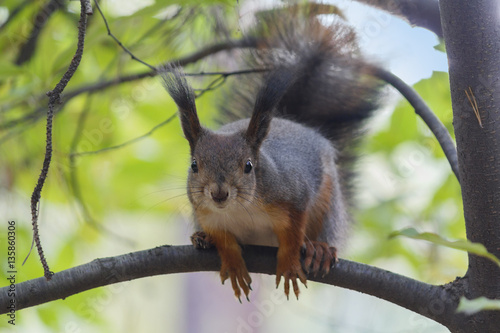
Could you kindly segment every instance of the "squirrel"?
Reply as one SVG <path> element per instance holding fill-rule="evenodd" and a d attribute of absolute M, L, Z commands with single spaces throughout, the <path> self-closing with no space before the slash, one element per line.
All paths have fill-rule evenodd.
<path fill-rule="evenodd" d="M 381 84 L 370 75 L 370 66 L 361 58 L 354 31 L 345 22 L 338 20 L 326 26 L 319 20 L 314 10 L 300 10 L 296 7 L 286 15 L 266 14 L 255 34 L 257 49 L 252 55 L 252 62 L 269 71 L 255 74 L 258 78 L 238 80 L 224 101 L 223 109 L 228 117 L 246 115 L 250 118 L 232 121 L 215 131 L 202 127 L 197 116 L 194 92 L 180 68 L 171 65 L 164 68 L 161 74 L 164 86 L 178 107 L 182 129 L 190 147 L 191 163 L 188 173 L 187 194 L 193 208 L 197 230 L 191 238 L 194 246 L 200 248 L 216 247 L 221 260 L 220 276 L 223 283 L 229 278 L 238 301 L 243 292 L 247 299 L 251 288 L 251 279 L 242 255 L 242 244 L 277 246 L 276 286 L 284 278 L 284 291 L 288 299 L 291 284 L 297 299 L 299 294 L 298 280 L 306 286 L 308 273 L 328 273 L 337 261 L 337 250 L 344 241 L 352 219 L 350 214 L 352 169 L 355 155 L 352 149 L 363 123 L 377 106 L 377 95 Z M 301 252 L 305 252 L 305 257 L 301 265 Z"/>

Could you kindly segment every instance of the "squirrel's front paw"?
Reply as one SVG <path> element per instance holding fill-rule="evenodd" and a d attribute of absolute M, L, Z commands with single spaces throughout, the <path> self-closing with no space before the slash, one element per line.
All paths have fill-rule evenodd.
<path fill-rule="evenodd" d="M 252 281 L 245 264 L 243 260 L 242 262 L 234 265 L 229 265 L 222 262 L 220 274 L 222 285 L 229 277 L 231 282 L 233 290 L 235 295 L 241 304 L 241 291 L 242 289 L 248 302 L 249 300 L 248 296 L 251 289 L 251 283 Z"/>
<path fill-rule="evenodd" d="M 196 249 L 208 249 L 213 247 L 214 245 L 212 241 L 211 237 L 204 232 L 202 231 L 198 231 L 200 232 L 195 232 L 191 237 L 191 241 L 193 245 Z"/>
<path fill-rule="evenodd" d="M 278 263 L 276 275 L 276 287 L 278 288 L 282 275 L 284 279 L 284 288 L 285 294 L 289 299 L 290 281 L 292 282 L 293 289 L 296 296 L 297 300 L 300 292 L 297 281 L 297 277 L 307 288 L 307 279 L 298 259 L 296 262 L 283 262 L 278 259 Z"/>
<path fill-rule="evenodd" d="M 335 247 L 329 247 L 328 243 L 320 242 L 309 241 L 304 244 L 303 250 L 305 253 L 303 264 L 303 269 L 309 274 L 311 271 L 315 277 L 320 270 L 323 274 L 321 275 L 323 276 L 327 275 L 332 267 L 338 262 L 338 260 Z"/>

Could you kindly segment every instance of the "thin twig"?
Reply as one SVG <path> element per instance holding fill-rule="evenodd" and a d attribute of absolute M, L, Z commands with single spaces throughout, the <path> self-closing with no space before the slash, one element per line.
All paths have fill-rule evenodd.
<path fill-rule="evenodd" d="M 14 102 L 6 103 L 0 105 L 0 113 L 8 112 L 14 110 L 17 106 L 25 104 L 29 104 L 34 105 L 39 104 L 46 96 L 46 94 L 40 94 L 42 95 L 29 97 L 29 99 L 24 98 Z M 182 13 L 185 8 L 179 7 L 176 13 L 170 17 L 160 21 L 149 30 L 137 38 L 138 40 L 131 46 L 133 46 L 144 40 L 145 36 L 149 36 L 153 32 L 157 31 L 165 22 L 170 21 L 178 17 Z M 0 124 L 0 129 L 3 129 L 11 127 L 19 122 L 23 120 L 23 118 L 19 118 L 12 121 L 5 123 Z M 32 0 L 25 0 L 25 3 L 28 3 Z M 102 73 L 107 73 L 107 71 L 103 69 Z M 14 13 L 14 11 L 8 20 L 9 21 Z M 185 23 L 179 25 L 182 27 Z M 3 141 L 0 139 L 0 143 Z M 43 107 L 43 112 L 45 109 Z M 169 31 L 170 34 L 172 31 Z M 2 26 L 0 29 L 4 27 Z"/>
<path fill-rule="evenodd" d="M 93 155 L 109 151 L 118 149 L 128 145 L 132 144 L 145 138 L 152 134 L 158 129 L 167 124 L 177 117 L 175 113 L 162 122 L 153 127 L 150 131 L 140 136 L 127 141 L 117 145 L 93 151 L 79 152 L 69 153 L 69 158 L 82 156 L 87 155 Z"/>
<path fill-rule="evenodd" d="M 198 98 L 207 92 L 215 90 L 221 86 L 225 83 L 228 77 L 235 75 L 249 74 L 265 72 L 270 70 L 269 69 L 264 69 L 251 69 L 229 72 L 212 72 L 188 73 L 184 76 L 212 76 L 217 75 L 219 76 L 210 83 L 209 83 L 207 87 L 200 89 L 193 89 L 199 93 L 194 97 Z"/>
<path fill-rule="evenodd" d="M 188 73 L 183 74 L 186 76 L 222 76 L 227 77 L 237 75 L 251 74 L 258 73 L 266 72 L 270 70 L 269 68 L 257 68 L 255 69 L 248 69 L 235 71 L 227 72 L 222 71 L 218 72 L 208 72 Z"/>
<path fill-rule="evenodd" d="M 164 66 L 170 62 L 179 66 L 185 66 L 189 64 L 194 63 L 206 57 L 219 52 L 236 48 L 241 48 L 256 47 L 256 39 L 246 38 L 245 39 L 228 41 L 211 45 L 203 49 L 181 58 L 172 60 L 158 67 Z M 67 102 L 71 99 L 81 94 L 89 92 L 89 93 L 100 92 L 106 89 L 123 83 L 137 81 L 149 77 L 153 77 L 157 75 L 157 71 L 150 70 L 150 71 L 118 77 L 107 81 L 102 81 L 75 89 L 64 94 L 64 99 L 63 103 Z M 43 115 L 43 108 L 38 108 L 32 112 L 19 118 L 0 124 L 0 129 L 6 129 L 26 122 L 39 120 Z M 199 75 L 203 75 L 201 72 Z"/>
<path fill-rule="evenodd" d="M 247 38 L 239 40 L 229 41 L 212 45 L 189 55 L 170 62 L 183 66 L 193 63 L 207 56 L 226 50 L 230 50 L 234 48 L 240 48 L 255 47 L 257 40 L 250 38 Z M 104 90 L 105 89 L 122 83 L 136 81 L 148 77 L 154 77 L 158 72 L 152 71 L 144 72 L 139 74 L 124 76 L 75 89 L 65 94 L 64 99 L 61 104 L 65 104 L 71 99 L 83 93 L 89 92 L 91 93 Z M 0 124 L 0 129 L 5 129 L 25 123 L 34 124 L 42 117 L 44 108 L 37 108 L 36 110 L 22 117 Z M 264 71 L 267 69 L 261 69 L 253 70 L 254 69 L 228 73 L 219 72 L 186 74 L 191 76 L 216 75 L 233 75 L 244 74 L 254 72 Z M 1 144 L 24 131 L 10 132 L 0 138 L 0 144 Z"/>
<path fill-rule="evenodd" d="M 195 96 L 197 98 L 201 97 L 205 92 L 214 90 L 215 89 L 225 82 L 226 78 L 230 76 L 237 75 L 245 74 L 256 73 L 267 71 L 267 69 L 246 69 L 248 70 L 243 70 L 231 72 L 205 72 L 185 74 L 187 76 L 212 76 L 217 75 L 219 77 L 212 81 L 207 87 L 203 89 L 199 89 L 200 93 Z M 176 118 L 176 114 L 172 114 L 169 118 L 153 127 L 150 131 L 140 136 L 127 141 L 117 145 L 93 151 L 79 152 L 70 151 L 69 156 L 71 158 L 88 155 L 93 155 L 118 149 L 122 148 L 126 146 L 137 142 L 151 135 L 158 129 L 162 127 L 170 122 Z"/>
<path fill-rule="evenodd" d="M 47 93 L 49 100 L 47 116 L 46 135 L 46 149 L 45 156 L 41 172 L 31 198 L 31 208 L 33 232 L 33 240 L 36 245 L 44 271 L 44 275 L 47 280 L 50 280 L 53 274 L 50 270 L 44 255 L 39 235 L 38 226 L 38 208 L 44 183 L 47 177 L 50 165 L 52 154 L 52 126 L 54 114 L 54 107 L 60 100 L 61 94 L 77 69 L 83 55 L 84 41 L 86 29 L 87 19 L 85 0 L 81 0 L 81 12 L 78 30 L 78 38 L 77 49 L 73 58 L 66 72 L 53 90 Z"/>
<path fill-rule="evenodd" d="M 458 167 L 458 160 L 456 147 L 447 129 L 413 88 L 409 86 L 399 78 L 393 74 L 381 68 L 373 67 L 374 75 L 379 78 L 389 83 L 401 93 L 415 109 L 415 113 L 419 115 L 433 133 L 441 146 L 446 157 L 458 181 L 460 182 Z"/>
<path fill-rule="evenodd" d="M 195 94 L 195 98 L 198 98 L 205 94 L 207 92 L 212 91 L 218 88 L 224 84 L 226 82 L 227 78 L 226 76 L 221 75 L 215 79 L 206 87 L 202 89 L 195 89 L 193 90 L 199 93 Z"/>
<path fill-rule="evenodd" d="M 120 235 L 107 227 L 103 224 L 98 222 L 94 219 L 87 206 L 83 197 L 83 196 L 78 179 L 78 168 L 75 155 L 70 154 L 75 152 L 78 144 L 80 140 L 85 123 L 90 110 L 91 102 L 91 97 L 89 96 L 86 101 L 85 105 L 77 121 L 77 127 L 75 130 L 73 138 L 70 145 L 69 164 L 69 183 L 73 195 L 80 204 L 80 206 L 85 222 L 95 229 L 108 235 L 118 240 L 126 243 L 130 246 L 134 246 L 135 242 L 131 239 Z"/>
<path fill-rule="evenodd" d="M 150 68 L 151 70 L 156 71 L 155 67 L 145 62 L 137 57 L 121 43 L 121 42 L 111 31 L 108 24 L 107 20 L 104 15 L 101 9 L 97 0 L 94 1 L 99 12 L 103 20 L 107 30 L 108 35 L 113 38 L 118 45 L 127 53 L 131 56 L 132 59 Z"/>

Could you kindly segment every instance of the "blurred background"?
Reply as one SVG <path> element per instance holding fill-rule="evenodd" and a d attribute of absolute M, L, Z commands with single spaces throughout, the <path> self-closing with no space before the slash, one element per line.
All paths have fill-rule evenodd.
<path fill-rule="evenodd" d="M 147 66 L 133 60 L 108 34 L 103 20 L 93 2 L 94 14 L 89 21 L 82 62 L 66 89 L 63 102 L 55 117 L 53 133 L 54 153 L 48 178 L 42 192 L 39 221 L 42 244 L 51 269 L 56 272 L 101 258 L 159 246 L 188 244 L 192 228 L 189 203 L 185 194 L 186 171 L 189 165 L 189 148 L 175 116 L 176 108 L 156 77 L 148 77 L 73 96 L 73 92 L 119 77 L 147 72 Z M 376 298 L 340 288 L 312 283 L 302 291 L 300 301 L 286 301 L 281 290 L 274 290 L 274 276 L 253 275 L 251 302 L 237 303 L 229 285 L 221 286 L 217 272 L 149 277 L 97 289 L 17 312 L 15 328 L 7 323 L 7 317 L 0 318 L 0 331 L 20 332 L 267 332 L 304 330 L 318 332 L 448 332 L 445 328 L 421 316 Z M 411 227 L 453 239 L 466 238 L 459 186 L 436 140 L 410 106 L 391 87 L 384 90 L 384 104 L 370 124 L 358 166 L 356 223 L 346 251 L 340 257 L 369 264 L 433 284 L 443 284 L 463 275 L 467 266 L 465 253 L 406 238 L 388 238 L 391 232 Z M 45 150 L 45 117 L 48 100 L 44 93 L 52 89 L 64 73 L 75 51 L 80 5 L 78 1 L 29 1 L 5 0 L 0 5 L 0 261 L 0 287 L 8 284 L 5 254 L 8 220 L 16 221 L 17 283 L 42 276 L 43 271 L 35 250 L 21 267 L 32 243 L 30 198 L 41 168 Z M 126 1 L 109 0 L 100 2 L 112 33 L 137 57 L 150 64 L 156 65 L 191 54 L 205 46 L 243 36 L 253 24 L 255 13 L 281 5 L 278 1 L 204 1 L 202 6 L 198 2 Z M 446 58 L 442 44 L 432 32 L 409 25 L 403 20 L 352 1 L 332 1 L 358 31 L 360 44 L 368 59 L 390 70 L 416 89 L 449 130 L 453 131 Z M 186 67 L 188 73 L 223 71 L 234 67 L 240 52 L 236 50 L 209 56 Z M 237 77 L 232 76 L 218 88 L 196 99 L 201 121 L 209 127 L 216 127 L 217 114 L 214 108 L 225 86 L 237 84 Z M 191 81 L 196 88 L 206 87 L 214 77 L 193 77 Z M 26 45 L 35 30 L 38 34 L 30 49 Z"/>

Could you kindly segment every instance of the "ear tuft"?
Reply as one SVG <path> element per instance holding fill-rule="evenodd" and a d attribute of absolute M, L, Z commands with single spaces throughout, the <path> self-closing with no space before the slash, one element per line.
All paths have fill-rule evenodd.
<path fill-rule="evenodd" d="M 297 72 L 288 67 L 282 67 L 274 70 L 268 75 L 262 87 L 257 95 L 253 113 L 246 134 L 246 139 L 247 141 L 255 151 L 258 150 L 262 142 L 268 134 L 270 125 L 272 118 L 272 114 L 273 110 L 294 82 L 297 76 Z"/>
<path fill-rule="evenodd" d="M 196 108 L 194 91 L 187 81 L 181 67 L 170 64 L 161 68 L 159 72 L 165 88 L 179 108 L 179 114 L 184 134 L 189 143 L 191 148 L 191 152 L 193 152 L 195 145 L 201 134 L 202 130 L 197 114 Z"/>

